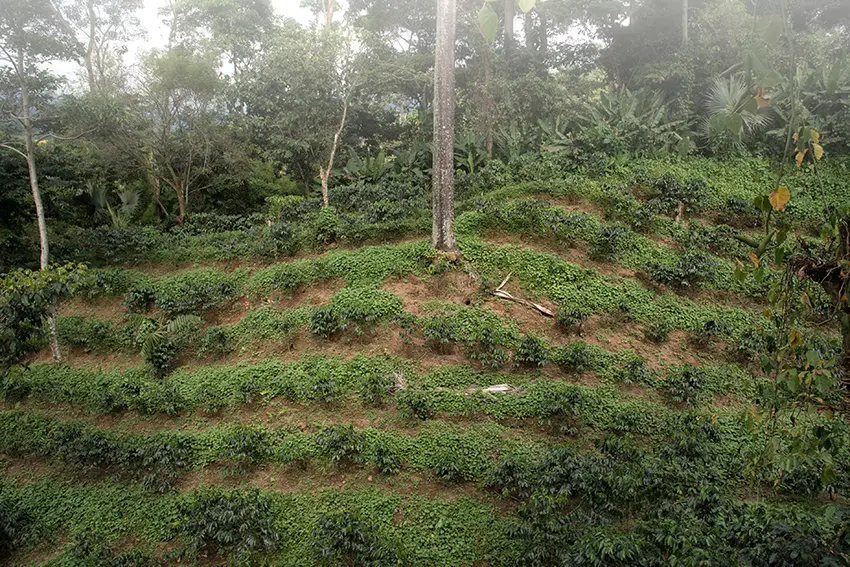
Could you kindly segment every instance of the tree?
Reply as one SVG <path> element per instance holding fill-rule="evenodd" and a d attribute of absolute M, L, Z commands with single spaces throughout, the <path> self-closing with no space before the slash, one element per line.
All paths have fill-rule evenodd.
<path fill-rule="evenodd" d="M 326 169 L 333 146 L 342 143 L 343 128 L 354 112 L 351 87 L 354 83 L 351 64 L 348 59 L 345 38 L 335 33 L 327 33 L 325 29 L 305 29 L 293 21 L 287 21 L 271 35 L 257 64 L 243 75 L 242 90 L 246 123 L 257 146 L 262 148 L 266 158 L 279 163 L 296 179 L 309 188 L 318 174 L 330 176 L 330 168 Z"/>
<path fill-rule="evenodd" d="M 39 67 L 51 61 L 73 58 L 78 47 L 68 24 L 58 7 L 49 0 L 7 0 L 0 7 L 0 53 L 10 69 L 4 74 L 7 84 L 7 95 L 2 103 L 4 112 L 18 129 L 21 140 L 11 140 L 1 143 L 0 147 L 16 152 L 27 161 L 31 191 L 35 205 L 40 245 L 40 268 L 46 270 L 50 261 L 46 218 L 38 178 L 36 154 L 39 115 L 37 109 L 56 84 L 56 80 Z M 55 314 L 55 304 L 51 303 L 47 317 L 50 333 L 51 348 L 54 360 L 61 361 Z"/>
<path fill-rule="evenodd" d="M 451 254 L 457 254 L 457 247 L 453 231 L 454 209 L 454 164 L 455 74 L 456 0 L 438 0 L 437 25 L 437 37 L 434 79 L 434 147 L 432 209 L 432 246 L 437 250 Z"/>
<path fill-rule="evenodd" d="M 121 58 L 126 51 L 126 43 L 142 35 L 139 21 L 135 14 L 141 8 L 141 0 L 78 0 L 71 7 L 69 20 L 82 37 L 85 47 L 82 53 L 89 91 L 93 92 L 117 87 L 124 79 Z"/>
<path fill-rule="evenodd" d="M 437 16 L 437 36 L 434 78 L 434 157 L 432 177 L 432 245 L 436 250 L 457 255 L 458 251 L 453 231 L 454 209 L 454 162 L 455 90 L 456 0 L 439 0 Z M 498 15 L 487 0 L 478 15 L 482 33 L 492 41 L 496 35 L 498 24 Z M 519 7 L 526 12 L 535 4 L 534 0 L 519 0 Z"/>
<path fill-rule="evenodd" d="M 232 78 L 235 82 L 245 69 L 251 65 L 259 54 L 265 35 L 272 30 L 275 20 L 274 12 L 270 0 L 181 0 L 176 4 L 177 18 L 181 20 L 178 38 L 202 44 L 205 51 L 213 51 L 222 55 L 232 70 Z M 204 39 L 201 43 L 196 36 Z"/>
<path fill-rule="evenodd" d="M 214 63 L 209 57 L 191 52 L 182 47 L 176 47 L 166 53 L 152 55 L 147 62 L 146 78 L 143 97 L 135 115 L 138 140 L 141 144 L 137 149 L 141 158 L 147 160 L 147 168 L 157 199 L 163 186 L 173 191 L 178 207 L 177 222 L 182 223 L 188 215 L 191 195 L 204 189 L 211 168 L 219 154 L 224 125 L 217 98 L 221 85 Z"/>
<path fill-rule="evenodd" d="M 0 281 L 0 372 L 13 365 L 18 363 L 28 355 L 39 350 L 43 336 L 44 320 L 55 316 L 55 304 L 57 300 L 72 293 L 85 271 L 85 266 L 66 265 L 45 267 L 38 271 L 18 270 L 10 273 Z M 55 329 L 52 325 L 49 332 L 53 333 Z"/>

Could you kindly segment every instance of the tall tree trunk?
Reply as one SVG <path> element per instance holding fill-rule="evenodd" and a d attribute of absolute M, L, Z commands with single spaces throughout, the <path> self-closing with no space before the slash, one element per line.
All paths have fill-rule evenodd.
<path fill-rule="evenodd" d="M 334 136 L 327 168 L 320 167 L 320 173 L 323 207 L 328 207 L 329 203 L 328 198 L 328 181 L 334 164 L 335 156 L 339 142 L 340 137 L 346 122 L 349 103 L 347 99 L 344 104 L 343 112 L 339 127 Z"/>
<path fill-rule="evenodd" d="M 510 52 L 513 51 L 515 40 L 515 36 L 514 23 L 516 14 L 515 7 L 515 0 L 504 0 L 505 33 L 504 43 L 506 52 Z"/>
<path fill-rule="evenodd" d="M 181 227 L 184 223 L 187 215 L 187 206 L 184 188 L 181 183 L 178 182 L 174 187 L 174 190 L 177 198 L 178 204 L 178 213 L 179 215 L 177 220 Z"/>
<path fill-rule="evenodd" d="M 688 22 L 689 16 L 688 11 L 689 9 L 688 4 L 688 0 L 682 0 L 682 45 L 685 46 L 687 45 L 689 40 L 688 33 Z"/>
<path fill-rule="evenodd" d="M 845 278 L 840 288 L 842 293 L 838 293 L 837 302 L 842 308 L 846 319 L 842 322 L 843 344 L 843 350 L 840 368 L 841 378 L 843 383 L 847 388 L 850 394 L 850 305 L 847 300 L 850 284 L 850 278 Z M 850 214 L 839 221 L 839 243 L 838 250 L 839 266 L 841 261 L 850 262 Z"/>
<path fill-rule="evenodd" d="M 481 130 L 485 138 L 485 148 L 489 157 L 492 158 L 493 152 L 493 136 L 494 124 L 492 94 L 492 63 L 489 43 L 484 47 L 483 62 L 484 85 L 483 94 L 483 122 Z"/>
<path fill-rule="evenodd" d="M 526 47 L 529 50 L 535 50 L 534 39 L 534 33 L 533 24 L 532 13 L 533 12 L 529 11 L 524 14 L 523 21 L 523 29 L 525 37 Z"/>
<path fill-rule="evenodd" d="M 325 26 L 328 27 L 332 26 L 334 16 L 335 8 L 335 0 L 325 0 Z"/>
<path fill-rule="evenodd" d="M 84 60 L 88 78 L 89 88 L 89 92 L 95 92 L 98 87 L 98 83 L 95 72 L 93 59 L 95 54 L 96 46 L 96 16 L 94 8 L 94 0 L 87 0 L 87 7 L 89 22 L 89 36 L 87 48 L 84 56 Z"/>
<path fill-rule="evenodd" d="M 850 326 L 843 328 L 843 351 L 839 370 L 842 383 L 847 390 L 848 394 L 850 394 Z M 850 318 L 850 310 L 845 310 L 845 314 Z"/>
<path fill-rule="evenodd" d="M 36 210 L 40 247 L 40 267 L 43 271 L 48 267 L 49 259 L 49 247 L 45 212 L 38 183 L 35 155 L 35 145 L 33 137 L 29 87 L 26 78 L 24 54 L 22 49 L 18 51 L 18 65 L 20 81 L 22 110 L 21 121 L 24 133 L 26 154 L 30 184 Z M 52 303 L 48 310 L 47 319 L 49 331 L 49 339 L 53 360 L 61 363 L 62 359 L 58 338 L 55 303 Z"/>
<path fill-rule="evenodd" d="M 537 49 L 540 55 L 542 60 L 545 60 L 548 55 L 548 26 L 546 18 L 545 11 L 538 11 L 537 13 L 539 20 Z"/>
<path fill-rule="evenodd" d="M 455 76 L 456 0 L 438 0 L 436 51 L 434 82 L 434 147 L 432 203 L 432 246 L 440 251 L 456 254 L 457 248 L 453 230 L 454 162 Z"/>

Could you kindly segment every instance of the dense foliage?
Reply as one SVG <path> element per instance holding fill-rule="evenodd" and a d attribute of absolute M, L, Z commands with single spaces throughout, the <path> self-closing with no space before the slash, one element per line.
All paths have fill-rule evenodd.
<path fill-rule="evenodd" d="M 282 17 L 270 1 L 174 0 L 157 18 L 167 44 L 130 53 L 143 34 L 141 0 L 10 0 L 0 3 L 0 501 L 0 563 L 84 567 L 204 564 L 304 566 L 457 566 L 825 567 L 850 565 L 850 430 L 846 392 L 850 384 L 850 49 L 846 3 L 724 0 L 458 0 L 454 146 L 433 147 L 436 0 L 304 0 L 301 21 Z M 432 224 L 435 155 L 453 162 L 453 251 L 435 250 L 426 239 Z M 79 62 L 79 77 L 54 74 Z"/>

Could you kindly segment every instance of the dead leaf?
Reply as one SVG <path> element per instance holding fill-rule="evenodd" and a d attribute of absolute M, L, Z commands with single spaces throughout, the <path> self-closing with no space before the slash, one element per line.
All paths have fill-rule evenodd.
<path fill-rule="evenodd" d="M 769 200 L 772 206 L 775 211 L 782 211 L 790 200 L 790 192 L 786 186 L 780 186 L 772 191 L 769 197 Z"/>
<path fill-rule="evenodd" d="M 758 269 L 760 265 L 760 261 L 757 255 L 753 252 L 749 252 L 748 255 L 755 268 Z"/>

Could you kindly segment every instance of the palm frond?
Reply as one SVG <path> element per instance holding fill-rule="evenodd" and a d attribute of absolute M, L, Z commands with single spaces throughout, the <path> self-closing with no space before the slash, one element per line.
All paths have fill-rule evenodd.
<path fill-rule="evenodd" d="M 146 360 L 150 360 L 154 354 L 170 336 L 177 336 L 189 333 L 198 327 L 203 322 L 200 317 L 193 315 L 180 315 L 171 320 L 167 324 L 152 332 L 148 335 L 142 345 L 141 352 L 141 356 Z"/>

